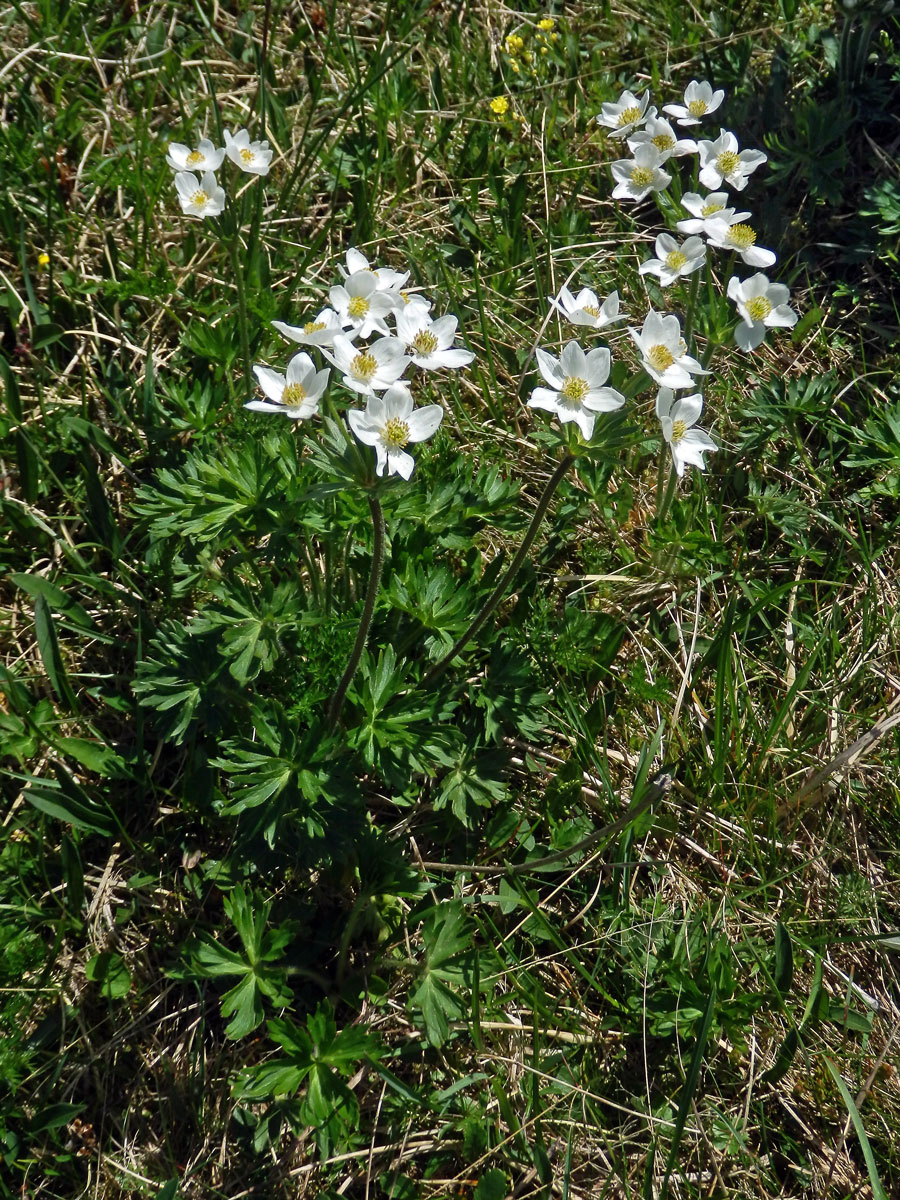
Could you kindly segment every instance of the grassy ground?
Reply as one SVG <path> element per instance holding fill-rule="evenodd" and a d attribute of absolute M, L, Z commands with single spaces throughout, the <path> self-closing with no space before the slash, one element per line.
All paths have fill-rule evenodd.
<path fill-rule="evenodd" d="M 897 387 L 900 27 L 894 17 L 815 4 L 724 5 L 708 15 L 673 4 L 590 5 L 518 12 L 494 5 L 111 6 L 43 1 L 1 11 L 0 406 L 0 750 L 4 811 L 0 843 L 0 1186 L 6 1196 L 362 1197 L 887 1197 L 900 1195 L 898 787 L 900 394 Z M 522 536 L 560 452 L 548 415 L 528 408 L 536 345 L 558 348 L 562 334 L 547 302 L 563 283 L 617 291 L 636 325 L 651 301 L 683 312 L 688 289 L 663 296 L 636 273 L 661 225 L 658 210 L 616 205 L 607 163 L 619 155 L 592 118 L 626 86 L 676 101 L 693 77 L 727 89 L 722 123 L 770 158 L 743 195 L 802 319 L 749 357 L 717 339 L 714 315 L 696 326 L 712 357 L 704 418 L 720 446 L 705 474 L 689 471 L 662 521 L 655 514 L 659 439 L 649 390 L 636 396 L 601 447 L 565 478 L 515 588 L 466 653 L 433 687 L 420 682 L 463 629 Z M 285 345 L 270 323 L 312 319 L 350 245 L 399 270 L 458 318 L 476 362 L 422 394 L 447 410 L 439 436 L 418 450 L 413 483 L 384 490 L 388 561 L 368 650 L 337 731 L 320 721 L 357 633 L 373 540 L 368 508 L 321 437 L 248 411 L 239 313 L 246 303 L 251 361 L 284 368 Z M 179 212 L 165 147 L 245 124 L 277 151 L 267 179 L 230 174 L 232 246 Z M 616 387 L 635 374 L 636 350 L 622 325 L 609 331 Z"/>

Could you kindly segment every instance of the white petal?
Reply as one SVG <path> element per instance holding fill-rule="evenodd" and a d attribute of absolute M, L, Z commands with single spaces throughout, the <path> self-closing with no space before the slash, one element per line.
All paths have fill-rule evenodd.
<path fill-rule="evenodd" d="M 279 373 L 266 367 L 254 365 L 253 371 L 264 393 L 273 401 L 280 402 L 286 385 L 285 377 Z"/>
<path fill-rule="evenodd" d="M 389 468 L 389 474 L 397 473 L 401 475 L 403 479 L 408 480 L 411 475 L 415 464 L 412 456 L 403 450 L 398 448 L 393 448 L 387 451 L 387 457 Z"/>
<path fill-rule="evenodd" d="M 538 348 L 535 353 L 540 372 L 544 378 L 551 386 L 559 390 L 564 380 L 564 374 L 557 359 L 542 349 Z"/>
<path fill-rule="evenodd" d="M 534 407 L 555 412 L 559 406 L 559 392 L 544 388 L 538 387 L 533 390 L 526 406 Z"/>
<path fill-rule="evenodd" d="M 432 436 L 441 423 L 444 413 L 443 408 L 439 405 L 430 405 L 414 411 L 407 419 L 409 434 L 409 441 L 414 443 L 422 441 Z"/>

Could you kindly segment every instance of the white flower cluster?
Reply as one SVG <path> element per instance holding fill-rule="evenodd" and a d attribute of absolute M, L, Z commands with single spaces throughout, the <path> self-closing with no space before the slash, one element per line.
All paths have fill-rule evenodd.
<path fill-rule="evenodd" d="M 408 480 L 415 464 L 405 446 L 428 439 L 440 425 L 444 409 L 435 403 L 415 410 L 410 386 L 402 378 L 410 366 L 424 371 L 468 366 L 474 353 L 454 346 L 458 322 L 456 316 L 431 317 L 432 303 L 424 295 L 403 290 L 410 273 L 371 267 L 365 255 L 351 247 L 339 269 L 344 281 L 329 290 L 329 305 L 302 326 L 276 321 L 272 325 L 289 340 L 317 350 L 341 373 L 343 386 L 367 398 L 365 409 L 348 410 L 349 427 L 360 442 L 375 447 L 377 475 L 398 474 Z M 296 354 L 288 364 L 284 375 L 258 364 L 253 369 L 266 399 L 249 400 L 244 406 L 255 411 L 282 413 L 293 419 L 306 419 L 316 414 L 330 376 L 330 368 L 319 370 L 306 351 Z M 357 344 L 374 337 L 367 347 Z"/>
<path fill-rule="evenodd" d="M 174 180 L 183 213 L 198 217 L 217 216 L 225 209 L 226 191 L 218 184 L 215 173 L 221 166 L 226 156 L 244 172 L 260 176 L 267 176 L 273 153 L 267 141 L 251 141 L 247 129 L 238 130 L 233 136 L 227 128 L 223 132 L 225 146 L 217 149 L 209 139 L 203 138 L 195 150 L 181 143 L 169 143 L 166 161 L 175 173 Z"/>
<path fill-rule="evenodd" d="M 697 178 L 708 194 L 687 191 L 679 199 L 686 216 L 675 223 L 678 231 L 689 236 L 682 242 L 670 233 L 661 233 L 655 240 L 655 255 L 640 266 L 640 275 L 655 275 L 663 289 L 698 271 L 706 264 L 708 247 L 729 250 L 749 266 L 766 269 L 777 261 L 775 253 L 756 244 L 757 234 L 747 222 L 751 214 L 729 206 L 729 193 L 723 187 L 742 193 L 752 173 L 768 159 L 764 152 L 740 149 L 736 135 L 722 128 L 716 141 L 682 137 L 649 101 L 649 90 L 639 97 L 626 89 L 616 103 L 605 103 L 595 121 L 610 130 L 611 138 L 624 139 L 633 157 L 612 162 L 613 198 L 640 201 L 669 187 L 674 159 L 697 154 Z M 689 463 L 704 469 L 703 455 L 718 448 L 707 433 L 695 426 L 704 405 L 700 393 L 676 400 L 674 392 L 694 386 L 694 376 L 708 374 L 701 363 L 687 353 L 678 316 L 660 314 L 651 308 L 641 331 L 629 331 L 640 350 L 645 371 L 660 385 L 655 410 L 679 476 Z M 798 316 L 788 305 L 789 290 L 759 272 L 743 282 L 731 274 L 726 293 L 735 303 L 740 317 L 734 339 L 743 350 L 753 350 L 763 341 L 767 327 L 795 325 Z M 681 128 L 693 127 L 720 108 L 725 93 L 695 79 L 686 87 L 683 104 L 663 105 L 663 111 Z"/>
<path fill-rule="evenodd" d="M 767 268 L 776 262 L 775 252 L 757 245 L 757 232 L 747 222 L 752 213 L 729 207 L 729 193 L 720 189 L 726 186 L 739 193 L 746 188 L 751 174 L 768 159 L 762 151 L 740 149 L 736 135 L 722 128 L 716 140 L 679 139 L 670 122 L 658 116 L 656 107 L 650 106 L 648 90 L 639 98 L 626 89 L 616 103 L 605 103 L 595 121 L 611 130 L 610 137 L 625 138 L 633 157 L 612 162 L 611 170 L 616 183 L 613 198 L 639 201 L 668 187 L 673 177 L 664 167 L 672 158 L 698 154 L 699 182 L 709 193 L 685 192 L 679 201 L 688 216 L 677 221 L 677 230 L 690 236 L 681 243 L 668 232 L 656 238 L 655 256 L 642 264 L 639 273 L 656 275 L 664 288 L 701 268 L 706 260 L 707 246 L 731 251 L 750 267 Z M 761 272 L 746 280 L 728 279 L 727 294 L 735 303 L 741 320 L 735 331 L 736 343 L 749 352 L 761 345 L 768 327 L 792 327 L 798 316 L 788 305 L 789 291 L 784 285 L 773 283 Z M 693 80 L 685 90 L 683 103 L 662 106 L 679 127 L 693 127 L 721 107 L 725 91 L 713 90 L 709 82 Z"/>

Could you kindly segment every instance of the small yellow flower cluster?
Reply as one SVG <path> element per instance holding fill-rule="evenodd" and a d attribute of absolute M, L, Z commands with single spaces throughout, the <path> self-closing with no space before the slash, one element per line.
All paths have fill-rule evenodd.
<path fill-rule="evenodd" d="M 509 100 L 504 96 L 494 97 L 490 102 L 490 107 L 494 114 L 499 117 L 506 115 L 509 109 Z"/>
<path fill-rule="evenodd" d="M 516 74 L 520 73 L 523 62 L 530 70 L 531 74 L 535 74 L 535 55 L 533 50 L 526 47 L 525 38 L 520 34 L 514 33 L 506 36 L 503 45 L 505 52 L 508 57 L 508 66 Z M 545 17 L 537 22 L 536 48 L 540 55 L 547 55 L 551 44 L 559 39 L 555 18 Z"/>

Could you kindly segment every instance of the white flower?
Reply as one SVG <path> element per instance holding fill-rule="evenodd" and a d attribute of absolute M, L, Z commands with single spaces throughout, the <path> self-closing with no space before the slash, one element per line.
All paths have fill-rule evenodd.
<path fill-rule="evenodd" d="M 229 158 L 245 172 L 261 176 L 268 174 L 273 152 L 269 147 L 268 141 L 251 142 L 249 132 L 245 129 L 238 130 L 233 136 L 226 128 L 224 132 L 225 150 Z"/>
<path fill-rule="evenodd" d="M 210 171 L 215 172 L 221 165 L 225 155 L 225 148 L 217 149 L 210 140 L 205 138 L 200 141 L 197 149 L 191 150 L 188 146 L 178 143 L 169 143 L 166 159 L 167 164 L 176 171 Z"/>
<path fill-rule="evenodd" d="M 423 305 L 410 302 L 404 309 L 397 311 L 396 318 L 397 335 L 400 342 L 406 346 L 406 352 L 416 366 L 425 369 L 435 369 L 443 367 L 457 368 L 467 366 L 475 356 L 471 351 L 453 347 L 458 321 L 455 316 L 449 315 L 433 320 Z"/>
<path fill-rule="evenodd" d="M 367 271 L 375 275 L 377 291 L 399 291 L 409 278 L 409 272 L 402 273 L 388 268 L 372 268 L 366 256 L 361 252 L 351 247 L 346 254 L 346 266 L 338 264 L 338 269 L 345 280 L 350 276 L 360 272 Z"/>
<path fill-rule="evenodd" d="M 706 187 L 712 190 L 720 187 L 724 182 L 739 191 L 745 190 L 750 175 L 759 166 L 767 161 L 767 155 L 761 151 L 749 150 L 739 151 L 737 137 L 732 133 L 720 128 L 720 137 L 715 141 L 703 140 L 699 141 L 700 166 L 699 181 Z"/>
<path fill-rule="evenodd" d="M 676 222 L 679 231 L 690 234 L 703 234 L 708 236 L 713 222 L 733 224 L 743 221 L 751 216 L 750 212 L 739 212 L 727 206 L 730 198 L 728 193 L 723 191 L 710 192 L 705 198 L 694 192 L 684 193 L 681 198 L 681 204 L 693 217 Z"/>
<path fill-rule="evenodd" d="M 357 331 L 352 329 L 345 332 L 340 318 L 334 310 L 326 308 L 319 312 L 315 319 L 300 326 L 293 326 L 280 321 L 273 321 L 272 325 L 285 337 L 300 344 L 322 347 L 332 347 L 335 334 L 343 334 L 350 342 L 357 337 Z"/>
<path fill-rule="evenodd" d="M 745 351 L 755 350 L 764 339 L 767 327 L 792 327 L 797 323 L 798 315 L 788 304 L 789 290 L 785 285 L 769 281 L 764 273 L 758 273 L 743 282 L 732 276 L 728 281 L 727 294 L 735 303 L 742 319 L 735 331 L 735 342 Z"/>
<path fill-rule="evenodd" d="M 611 164 L 611 169 L 614 179 L 618 182 L 612 194 L 613 198 L 641 201 L 652 191 L 656 192 L 665 189 L 671 181 L 671 176 L 660 168 L 659 164 L 662 160 L 659 152 L 653 144 L 646 143 L 635 148 L 633 159 L 619 160 Z"/>
<path fill-rule="evenodd" d="M 323 347 L 323 352 L 343 373 L 343 384 L 362 395 L 371 395 L 392 386 L 404 372 L 410 360 L 404 353 L 403 343 L 392 337 L 383 337 L 367 348 L 354 347 L 348 337 L 339 334 L 334 336 L 332 352 Z"/>
<path fill-rule="evenodd" d="M 673 156 L 679 157 L 697 152 L 697 143 L 691 139 L 678 139 L 670 123 L 662 117 L 648 116 L 644 128 L 637 130 L 627 138 L 627 143 L 632 152 L 641 144 L 652 144 L 659 152 L 661 156 L 659 161 L 663 162 Z"/>
<path fill-rule="evenodd" d="M 774 264 L 777 256 L 771 250 L 756 246 L 756 231 L 750 226 L 743 223 L 730 223 L 726 221 L 711 221 L 708 234 L 710 244 L 722 248 L 738 252 L 746 265 L 757 267 L 768 267 Z"/>
<path fill-rule="evenodd" d="M 561 289 L 559 299 L 550 299 L 550 304 L 559 311 L 573 324 L 599 330 L 616 321 L 625 319 L 626 314 L 619 314 L 619 296 L 616 290 L 612 291 L 601 304 L 596 293 L 584 287 L 576 296 L 565 286 Z"/>
<path fill-rule="evenodd" d="M 597 123 L 613 130 L 611 137 L 624 137 L 645 119 L 649 100 L 649 89 L 638 99 L 631 91 L 624 90 L 617 102 L 606 102 L 601 105 L 601 112 L 596 118 Z M 656 109 L 650 110 L 655 115 Z"/>
<path fill-rule="evenodd" d="M 719 108 L 724 98 L 724 90 L 713 90 L 708 82 L 695 80 L 688 84 L 684 94 L 684 105 L 670 104 L 663 106 L 663 111 L 673 116 L 679 125 L 688 126 L 699 124 L 701 119 Z"/>
<path fill-rule="evenodd" d="M 176 173 L 174 180 L 183 212 L 188 215 L 202 217 L 219 215 L 224 209 L 226 197 L 224 189 L 217 184 L 216 178 L 212 171 L 205 172 L 201 181 L 194 173 L 180 171 Z"/>
<path fill-rule="evenodd" d="M 376 474 L 382 476 L 386 465 L 388 474 L 398 474 L 408 480 L 414 467 L 414 458 L 403 449 L 407 444 L 419 442 L 431 437 L 440 425 L 444 410 L 438 405 L 429 405 L 414 411 L 411 393 L 405 384 L 397 383 L 381 396 L 371 396 L 364 411 L 356 409 L 347 410 L 348 421 L 355 436 L 366 445 L 374 446 L 376 451 Z"/>
<path fill-rule="evenodd" d="M 287 366 L 285 375 L 260 365 L 254 365 L 253 371 L 268 400 L 251 400 L 243 406 L 254 411 L 283 413 L 293 419 L 307 419 L 318 412 L 318 402 L 328 383 L 330 373 L 329 369 L 318 370 L 308 354 L 301 352 L 292 357 Z"/>
<path fill-rule="evenodd" d="M 662 233 L 656 238 L 655 249 L 657 257 L 645 261 L 639 268 L 640 275 L 651 274 L 658 276 L 662 287 L 667 287 L 681 277 L 689 275 L 701 267 L 706 257 L 706 246 L 700 237 L 691 237 L 681 244 L 670 234 Z"/>
<path fill-rule="evenodd" d="M 389 331 L 385 318 L 395 308 L 395 300 L 391 295 L 378 291 L 376 275 L 371 271 L 363 270 L 347 276 L 343 284 L 332 287 L 329 292 L 329 300 L 345 327 L 353 327 L 361 338 L 367 338 L 375 331 L 386 337 Z"/>
<path fill-rule="evenodd" d="M 692 428 L 701 415 L 703 405 L 702 396 L 697 394 L 677 399 L 669 388 L 664 387 L 659 390 L 656 401 L 656 414 L 660 421 L 664 439 L 668 443 L 677 474 L 682 477 L 686 464 L 696 465 L 701 470 L 705 470 L 704 453 L 717 450 L 718 446 L 704 430 Z"/>
<path fill-rule="evenodd" d="M 692 374 L 709 374 L 696 359 L 687 354 L 687 346 L 682 338 L 679 318 L 673 314 L 665 315 L 651 309 L 646 317 L 640 334 L 634 327 L 629 330 L 642 355 L 642 364 L 647 373 L 660 384 L 668 388 L 681 389 L 693 386 Z"/>
<path fill-rule="evenodd" d="M 610 372 L 610 351 L 602 346 L 586 353 L 574 339 L 566 345 L 559 359 L 541 349 L 535 350 L 540 373 L 551 387 L 536 387 L 528 401 L 528 406 L 554 411 L 562 423 L 575 421 L 585 439 L 591 439 L 597 413 L 613 411 L 625 404 L 625 397 L 615 390 L 604 386 Z"/>

